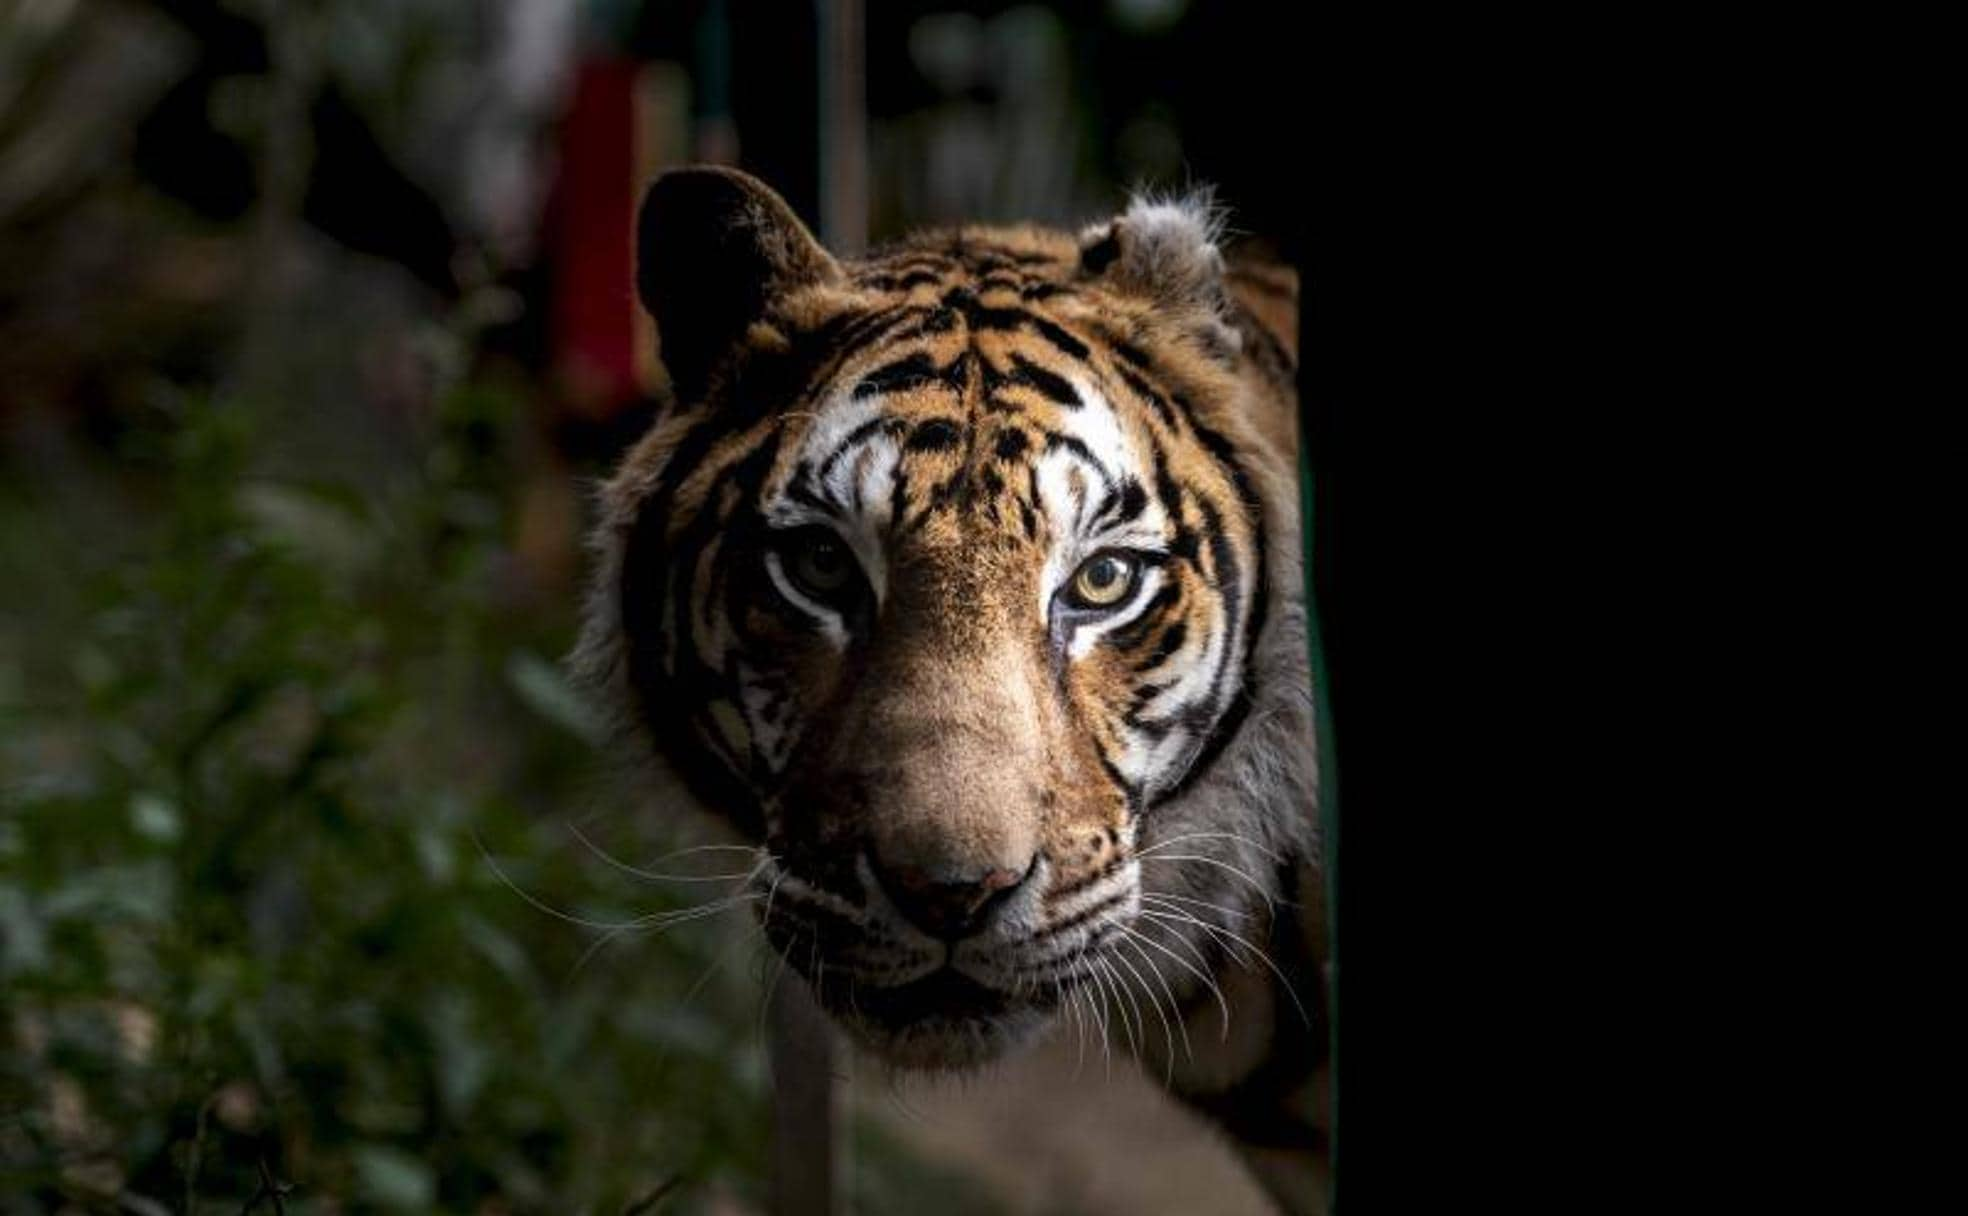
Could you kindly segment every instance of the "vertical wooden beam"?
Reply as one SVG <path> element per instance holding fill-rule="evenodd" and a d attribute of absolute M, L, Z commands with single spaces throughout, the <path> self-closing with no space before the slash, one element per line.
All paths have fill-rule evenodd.
<path fill-rule="evenodd" d="M 782 976 L 771 997 L 771 1063 L 773 1079 L 773 1141 L 771 1159 L 770 1199 L 773 1216 L 836 1216 L 844 1211 L 845 1149 L 842 1088 L 836 1076 L 835 1061 L 840 1054 L 833 1027 L 798 977 Z"/>
<path fill-rule="evenodd" d="M 865 251 L 868 237 L 868 146 L 865 95 L 865 33 L 863 0 L 819 0 L 821 108 L 819 136 L 822 238 L 835 253 L 853 257 Z"/>
<path fill-rule="evenodd" d="M 784 977 L 772 994 L 771 1061 L 774 1082 L 771 1210 L 774 1216 L 837 1216 L 844 1211 L 848 1165 L 844 1084 L 836 1063 L 845 1058 L 835 1030 L 800 980 Z M 821 238 L 835 253 L 853 257 L 866 247 L 868 195 L 862 0 L 817 0 L 819 97 L 816 137 L 819 173 Z"/>

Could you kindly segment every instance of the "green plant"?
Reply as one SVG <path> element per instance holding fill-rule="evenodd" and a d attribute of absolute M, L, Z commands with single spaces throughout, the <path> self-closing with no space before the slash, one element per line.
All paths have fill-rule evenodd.
<path fill-rule="evenodd" d="M 239 1212 L 268 1175 L 292 1183 L 285 1210 L 615 1212 L 668 1179 L 681 1179 L 664 1211 L 686 1211 L 717 1187 L 756 1196 L 764 1166 L 764 1081 L 752 937 L 740 917 L 621 937 L 591 959 L 594 938 L 539 908 L 606 924 L 689 907 L 732 883 L 646 883 L 584 845 L 645 857 L 668 848 L 674 825 L 592 780 L 598 765 L 587 711 L 552 662 L 571 636 L 566 606 L 528 607 L 506 545 L 514 400 L 469 387 L 450 394 L 417 473 L 382 491 L 261 476 L 255 416 L 236 404 L 204 403 L 133 439 L 107 492 L 132 493 L 145 509 L 113 516 L 116 534 L 39 541 L 74 514 L 11 495 L 4 504 L 7 551 L 36 555 L 36 587 L 84 590 L 0 633 L 0 978 L 4 978 L 0 1211 Z"/>

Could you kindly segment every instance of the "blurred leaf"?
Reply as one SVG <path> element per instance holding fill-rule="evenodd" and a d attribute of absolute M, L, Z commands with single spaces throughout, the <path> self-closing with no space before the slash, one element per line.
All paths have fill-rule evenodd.
<path fill-rule="evenodd" d="M 238 492 L 238 506 L 262 539 L 273 545 L 285 547 L 304 560 L 322 562 L 336 572 L 346 574 L 362 571 L 374 556 L 375 546 L 344 504 L 293 486 L 263 482 L 245 485 Z"/>
<path fill-rule="evenodd" d="M 484 957 L 493 963 L 504 976 L 514 984 L 530 986 L 534 979 L 533 971 L 523 950 L 500 929 L 478 917 L 467 915 L 460 922 L 465 940 Z"/>
<path fill-rule="evenodd" d="M 37 914 L 25 892 L 12 883 L 0 883 L 0 945 L 0 971 L 10 976 L 16 976 L 39 970 L 46 966 L 48 955 L 47 940 L 42 918 Z"/>
<path fill-rule="evenodd" d="M 430 1017 L 430 1028 L 437 1051 L 437 1078 L 439 1093 L 448 1114 L 459 1119 L 468 1112 L 492 1070 L 493 1059 L 490 1050 L 476 1038 L 471 1009 L 462 995 L 453 993 L 440 999 Z"/>
<path fill-rule="evenodd" d="M 596 812 L 598 716 L 549 658 L 570 643 L 575 605 L 517 595 L 505 524 L 520 484 L 510 453 L 527 404 L 504 392 L 464 391 L 444 401 L 398 478 L 300 486 L 267 473 L 263 414 L 240 402 L 183 401 L 138 448 L 148 481 L 134 491 L 127 467 L 96 481 L 70 468 L 74 495 L 129 494 L 137 504 L 89 535 L 9 492 L 11 469 L 0 468 L 0 543 L 60 569 L 38 583 L 77 587 L 77 605 L 26 605 L 39 616 L 0 621 L 0 668 L 10 686 L 0 735 L 0 971 L 6 980 L 0 1082 L 46 1095 L 59 1069 L 131 1193 L 179 1200 L 197 1147 L 197 1212 L 237 1213 L 265 1155 L 297 1186 L 290 1211 L 614 1212 L 654 1174 L 685 1176 L 746 1199 L 762 1192 L 766 1085 L 755 978 L 717 965 L 739 927 L 713 922 L 598 942 L 497 880 L 473 841 L 494 842 L 512 881 L 540 904 L 608 922 L 670 909 L 692 894 L 639 885 L 541 819 L 540 807 Z M 63 1147 L 48 1137 L 0 1135 L 0 1171 L 24 1216 L 62 1211 Z M 637 823 L 633 849 L 678 847 L 662 826 Z M 887 1148 L 855 1168 L 888 1179 Z M 239 1083 L 256 1094 L 250 1119 L 237 1110 Z"/>
<path fill-rule="evenodd" d="M 136 795 L 131 802 L 131 825 L 141 837 L 161 843 L 171 843 L 180 838 L 182 827 L 176 807 L 168 800 L 156 794 L 147 792 Z"/>
<path fill-rule="evenodd" d="M 412 1155 L 394 1147 L 382 1145 L 357 1145 L 352 1152 L 359 1188 L 365 1198 L 391 1211 L 420 1211 L 431 1208 L 436 1196 L 436 1179 L 429 1167 Z"/>
<path fill-rule="evenodd" d="M 449 883 L 456 874 L 456 860 L 452 841 L 441 831 L 430 827 L 422 827 L 416 832 L 415 839 L 416 852 L 424 874 L 433 882 L 440 885 Z"/>
<path fill-rule="evenodd" d="M 144 861 L 70 873 L 42 902 L 42 911 L 50 921 L 84 917 L 122 916 L 141 921 L 159 922 L 167 915 L 172 899 L 171 876 L 161 863 Z"/>
<path fill-rule="evenodd" d="M 604 732 L 597 713 L 574 688 L 560 668 L 535 654 L 522 651 L 511 654 L 506 667 L 507 679 L 524 703 L 542 717 L 592 745 L 602 742 Z"/>

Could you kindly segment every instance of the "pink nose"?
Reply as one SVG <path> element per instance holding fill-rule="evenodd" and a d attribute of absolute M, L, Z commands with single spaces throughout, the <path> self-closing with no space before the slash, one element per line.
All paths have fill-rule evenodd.
<path fill-rule="evenodd" d="M 961 939 L 980 928 L 992 910 L 1003 903 L 1031 872 L 1031 864 L 1022 873 L 1004 868 L 992 868 L 973 875 L 958 875 L 953 881 L 946 872 L 939 874 L 914 866 L 886 866 L 871 856 L 872 865 L 884 891 L 911 923 L 934 936 L 949 940 Z"/>

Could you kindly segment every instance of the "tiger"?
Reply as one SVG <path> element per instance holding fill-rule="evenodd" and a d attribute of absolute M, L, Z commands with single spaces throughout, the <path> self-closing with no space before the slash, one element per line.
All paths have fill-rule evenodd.
<path fill-rule="evenodd" d="M 663 172 L 647 189 L 636 220 L 635 289 L 653 324 L 665 382 L 656 419 L 598 488 L 593 575 L 574 664 L 633 745 L 760 851 L 750 888 L 766 939 L 852 1043 L 897 1070 L 966 1073 L 1066 1024 L 1134 1054 L 1148 1073 L 1227 1132 L 1284 1210 L 1323 1212 L 1330 1183 L 1324 870 L 1315 807 L 1318 776 L 1297 490 L 1297 276 L 1287 267 L 1223 254 L 1223 213 L 1208 192 L 1134 197 L 1119 214 L 1081 230 L 963 225 L 917 234 L 853 260 L 833 256 L 769 186 L 733 168 L 690 166 Z"/>

